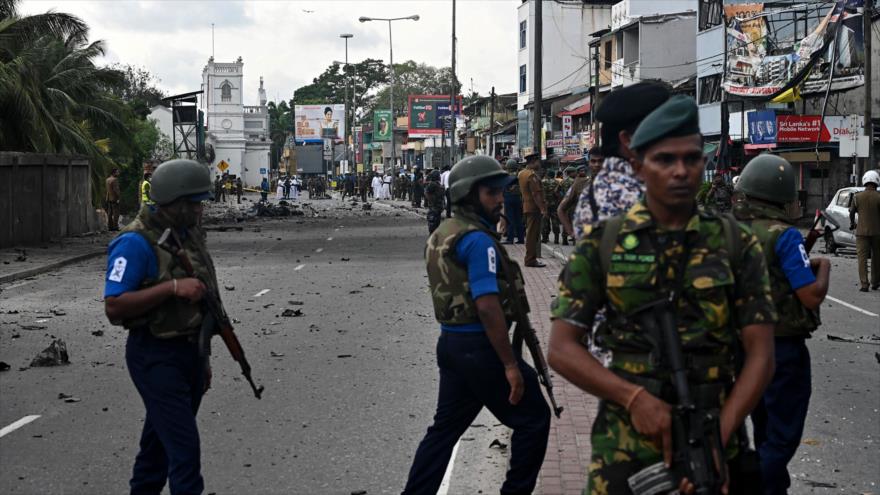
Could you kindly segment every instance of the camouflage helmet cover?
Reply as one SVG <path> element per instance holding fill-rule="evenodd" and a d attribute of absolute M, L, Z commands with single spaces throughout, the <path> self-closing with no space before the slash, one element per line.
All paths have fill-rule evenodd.
<path fill-rule="evenodd" d="M 793 168 L 787 160 L 778 156 L 770 154 L 762 154 L 750 160 L 739 177 L 735 189 L 749 196 L 773 203 L 782 204 L 788 203 L 797 199 L 797 179 Z"/>
<path fill-rule="evenodd" d="M 174 159 L 163 163 L 154 170 L 151 182 L 150 198 L 159 205 L 168 204 L 182 197 L 212 192 L 213 187 L 211 173 L 207 166 L 192 160 Z"/>
<path fill-rule="evenodd" d="M 475 184 L 486 179 L 501 176 L 507 176 L 507 174 L 496 160 L 490 157 L 483 155 L 469 156 L 456 163 L 451 170 L 449 177 L 450 199 L 452 203 L 457 203 L 463 200 L 470 192 Z"/>

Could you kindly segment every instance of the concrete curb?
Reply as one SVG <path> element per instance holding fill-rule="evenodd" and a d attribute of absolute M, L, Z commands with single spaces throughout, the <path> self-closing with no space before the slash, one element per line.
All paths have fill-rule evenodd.
<path fill-rule="evenodd" d="M 31 277 L 56 270 L 72 264 L 92 259 L 106 254 L 106 248 L 97 250 L 74 256 L 41 266 L 5 275 L 0 275 L 0 284 L 4 284 Z"/>

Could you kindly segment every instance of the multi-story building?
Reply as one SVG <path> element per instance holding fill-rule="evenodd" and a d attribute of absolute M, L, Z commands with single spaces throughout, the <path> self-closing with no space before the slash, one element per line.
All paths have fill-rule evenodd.
<path fill-rule="evenodd" d="M 207 116 L 206 127 L 206 142 L 213 147 L 215 159 L 211 165 L 217 174 L 225 172 L 241 177 L 246 185 L 259 185 L 263 177 L 268 177 L 270 164 L 271 140 L 269 136 L 269 118 L 266 103 L 266 94 L 261 77 L 258 92 L 259 105 L 247 106 L 243 104 L 243 63 L 240 56 L 235 62 L 227 63 L 215 62 L 212 56 L 203 70 L 202 95 L 200 106 Z"/>

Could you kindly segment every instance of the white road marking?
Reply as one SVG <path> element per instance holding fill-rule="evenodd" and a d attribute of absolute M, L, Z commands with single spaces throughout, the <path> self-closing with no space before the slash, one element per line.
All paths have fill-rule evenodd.
<path fill-rule="evenodd" d="M 839 304 L 872 317 L 876 317 L 880 316 L 880 315 L 876 314 L 841 300 L 833 297 L 829 295 L 826 295 L 826 298 Z"/>
<path fill-rule="evenodd" d="M 270 292 L 271 289 L 263 289 L 254 295 L 253 297 L 260 297 L 265 294 L 269 292 Z"/>
<path fill-rule="evenodd" d="M 314 251 L 317 253 L 321 253 L 323 250 L 323 248 L 318 248 Z"/>
<path fill-rule="evenodd" d="M 40 415 L 28 415 L 7 426 L 0 429 L 0 438 L 12 432 L 41 417 Z"/>
<path fill-rule="evenodd" d="M 437 495 L 446 495 L 448 494 L 451 482 L 451 478 L 454 466 L 455 461 L 460 444 L 460 439 L 455 445 L 446 470 L 441 484 L 438 490 Z"/>
<path fill-rule="evenodd" d="M 304 264 L 300 264 L 294 268 L 294 271 L 298 271 L 302 269 L 305 265 Z"/>
<path fill-rule="evenodd" d="M 554 256 L 561 260 L 563 262 L 567 262 L 568 258 L 562 253 L 556 249 L 549 246 L 548 244 L 544 243 L 542 246 L 552 252 Z"/>

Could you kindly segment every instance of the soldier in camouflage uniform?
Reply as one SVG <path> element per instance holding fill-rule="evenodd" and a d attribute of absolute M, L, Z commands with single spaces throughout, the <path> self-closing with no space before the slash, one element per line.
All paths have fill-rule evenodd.
<path fill-rule="evenodd" d="M 542 186 L 546 200 L 548 212 L 555 212 L 564 192 L 560 192 L 560 186 L 563 180 L 561 171 L 555 173 L 548 171 L 542 181 Z M 542 242 L 549 242 L 549 235 L 552 230 L 554 236 L 554 243 L 559 244 L 560 225 L 558 217 L 552 214 L 548 214 L 543 217 L 542 232 Z"/>
<path fill-rule="evenodd" d="M 772 334 L 777 315 L 770 294 L 765 260 L 755 235 L 731 218 L 696 208 L 695 199 L 705 163 L 695 101 L 684 96 L 672 98 L 652 112 L 637 129 L 630 142 L 639 157 L 634 169 L 647 185 L 647 197 L 622 214 L 585 227 L 586 231 L 559 277 L 559 296 L 552 306 L 553 323 L 548 356 L 549 365 L 572 383 L 602 400 L 592 429 L 592 453 L 586 494 L 606 495 L 631 494 L 627 480 L 638 471 L 663 461 L 669 466 L 678 445 L 671 445 L 671 408 L 677 402 L 662 348 L 656 347 L 643 328 L 637 312 L 648 302 L 667 300 L 674 310 L 685 358 L 690 368 L 689 384 L 701 410 L 721 412 L 717 431 L 731 461 L 741 452 L 735 433 L 758 401 L 773 371 Z M 608 318 L 597 336 L 614 355 L 608 368 L 603 367 L 581 343 L 598 310 L 604 307 Z M 734 383 L 734 358 L 738 335 L 744 349 L 744 364 Z M 688 494 L 695 488 L 686 478 L 680 478 L 678 488 Z M 734 484 L 744 479 L 730 475 Z M 730 485 L 731 494 L 742 488 Z"/>
<path fill-rule="evenodd" d="M 722 173 L 716 173 L 713 178 L 713 181 L 707 193 L 704 201 L 707 208 L 712 208 L 722 213 L 731 211 L 734 195 L 734 190 L 724 179 Z"/>
<path fill-rule="evenodd" d="M 213 263 L 205 245 L 205 233 L 199 226 L 203 201 L 212 198 L 210 172 L 205 165 L 189 160 L 171 160 L 160 165 L 153 174 L 151 199 L 157 204 L 144 207 L 133 222 L 110 243 L 105 288 L 105 313 L 112 324 L 124 326 L 128 331 L 125 359 L 130 376 L 143 400 L 147 412 L 130 483 L 131 493 L 161 493 L 167 480 L 171 493 L 201 494 L 205 485 L 200 470 L 200 444 L 196 416 L 203 394 L 210 385 L 210 365 L 200 355 L 198 332 L 206 315 L 202 299 L 208 288 L 216 293 L 218 285 Z M 158 240 L 168 228 L 174 230 L 191 262 L 196 276 L 190 278 L 175 256 L 158 246 Z"/>
<path fill-rule="evenodd" d="M 551 210 L 550 214 L 556 217 L 560 224 L 560 228 L 562 236 L 562 245 L 568 245 L 569 232 L 572 232 L 571 219 L 571 214 L 569 210 L 573 211 L 574 207 L 573 201 L 576 200 L 576 196 L 572 199 L 572 187 L 577 176 L 577 168 L 570 166 L 565 169 L 565 177 L 560 185 L 560 189 L 562 196 L 557 206 L 555 212 Z"/>
<path fill-rule="evenodd" d="M 428 183 L 425 189 L 425 195 L 426 207 L 428 208 L 427 217 L 429 234 L 432 234 L 440 224 L 442 220 L 442 214 L 445 207 L 445 193 L 440 181 L 440 171 L 434 170 L 428 175 Z"/>
<path fill-rule="evenodd" d="M 779 316 L 774 338 L 775 370 L 773 378 L 758 406 L 752 414 L 756 447 L 759 454 L 765 495 L 785 495 L 791 484 L 787 466 L 800 444 L 808 409 L 811 392 L 810 355 L 805 341 L 820 324 L 818 310 L 829 288 L 830 264 L 827 258 L 809 258 L 802 237 L 785 208 L 797 200 L 797 174 L 786 160 L 774 155 L 759 155 L 747 164 L 737 184 L 737 191 L 743 199 L 735 205 L 734 213 L 739 220 L 750 226 L 761 245 L 767 262 L 772 296 Z"/>
<path fill-rule="evenodd" d="M 504 190 L 512 180 L 494 159 L 485 155 L 467 157 L 454 166 L 449 177 L 454 213 L 428 239 L 425 253 L 427 270 L 436 318 L 440 324 L 441 334 L 437 347 L 437 358 L 440 371 L 439 398 L 434 421 L 417 450 L 403 494 L 435 494 L 440 486 L 455 444 L 485 406 L 501 423 L 513 429 L 508 472 L 500 494 L 527 494 L 533 491 L 544 458 L 550 426 L 550 412 L 542 394 L 535 370 L 514 354 L 508 334 L 516 307 L 528 308 L 522 272 L 499 243 L 494 228 L 500 218 Z"/>

